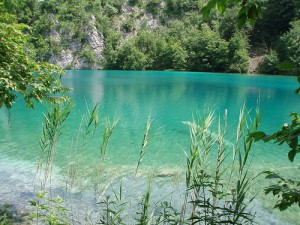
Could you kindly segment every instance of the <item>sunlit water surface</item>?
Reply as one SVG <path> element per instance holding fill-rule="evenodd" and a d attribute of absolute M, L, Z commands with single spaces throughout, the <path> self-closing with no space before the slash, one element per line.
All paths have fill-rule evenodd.
<path fill-rule="evenodd" d="M 150 115 L 152 121 L 150 133 L 153 137 L 150 141 L 140 169 L 149 170 L 153 169 L 167 173 L 184 168 L 185 162 L 184 151 L 189 151 L 189 128 L 183 121 L 190 121 L 197 112 L 202 115 L 214 109 L 217 124 L 218 117 L 222 119 L 225 111 L 227 111 L 228 121 L 228 130 L 227 137 L 228 143 L 233 143 L 240 109 L 245 101 L 248 110 L 254 111 L 260 98 L 260 108 L 263 113 L 263 117 L 260 129 L 270 133 L 274 132 L 289 121 L 289 113 L 293 111 L 300 112 L 300 96 L 293 94 L 298 85 L 294 77 L 272 76 L 259 76 L 207 73 L 169 72 L 140 72 L 118 71 L 68 71 L 61 82 L 66 86 L 73 89 L 69 94 L 75 103 L 75 107 L 65 124 L 63 132 L 58 143 L 55 164 L 58 168 L 66 168 L 70 159 L 70 151 L 74 155 L 76 151 L 81 154 L 81 167 L 88 171 L 96 168 L 100 161 L 100 147 L 102 140 L 102 134 L 106 118 L 120 118 L 110 140 L 105 161 L 106 166 L 115 171 L 119 171 L 135 168 L 138 160 L 147 119 Z M 37 104 L 34 110 L 26 108 L 20 97 L 9 113 L 4 109 L 0 109 L 0 159 L 2 163 L 14 161 L 23 161 L 36 163 L 40 154 L 39 139 L 42 130 L 43 114 L 47 108 L 43 105 Z M 252 169 L 254 173 L 267 169 L 276 169 L 284 173 L 291 167 L 297 168 L 297 163 L 291 164 L 287 159 L 287 147 L 270 143 L 266 144 L 259 142 L 252 147 Z M 99 117 L 102 124 L 94 136 L 86 139 L 87 144 L 82 147 L 82 140 L 79 129 L 83 115 L 97 103 L 100 107 Z"/>

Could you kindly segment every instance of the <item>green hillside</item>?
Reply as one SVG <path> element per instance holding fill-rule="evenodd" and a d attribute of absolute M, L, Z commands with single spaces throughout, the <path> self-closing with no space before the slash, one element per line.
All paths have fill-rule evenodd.
<path fill-rule="evenodd" d="M 27 31 L 32 37 L 30 44 L 35 50 L 35 58 L 40 61 L 47 61 L 59 65 L 65 69 L 109 69 L 132 70 L 176 70 L 245 73 L 250 72 L 255 73 L 282 74 L 287 72 L 278 70 L 276 65 L 287 61 L 295 67 L 300 67 L 300 48 L 299 44 L 300 30 L 300 3 L 296 0 L 275 0 L 263 1 L 262 16 L 253 27 L 248 24 L 238 30 L 236 19 L 238 15 L 239 9 L 235 7 L 229 7 L 221 16 L 215 9 L 207 20 L 200 13 L 206 1 L 198 0 L 69 0 L 32 0 L 14 1 L 5 1 L 5 6 L 9 12 L 15 14 L 19 23 L 24 23 L 32 27 Z"/>

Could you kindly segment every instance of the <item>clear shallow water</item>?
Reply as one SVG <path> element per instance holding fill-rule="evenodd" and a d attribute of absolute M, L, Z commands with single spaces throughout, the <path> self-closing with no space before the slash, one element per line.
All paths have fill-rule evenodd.
<path fill-rule="evenodd" d="M 240 108 L 245 101 L 248 109 L 255 109 L 259 97 L 261 108 L 264 113 L 261 126 L 261 130 L 272 133 L 289 120 L 288 116 L 291 111 L 300 112 L 299 104 L 300 96 L 293 94 L 298 85 L 294 77 L 268 76 L 253 76 L 229 74 L 169 72 L 139 72 L 117 71 L 68 71 L 63 79 L 63 85 L 74 89 L 69 93 L 76 105 L 65 125 L 64 132 L 58 144 L 55 165 L 56 167 L 65 169 L 69 161 L 70 148 L 75 149 L 77 135 L 82 115 L 86 112 L 86 104 L 92 107 L 95 103 L 100 103 L 100 117 L 104 123 L 106 117 L 119 117 L 120 119 L 109 144 L 107 157 L 105 161 L 107 167 L 116 172 L 125 171 L 136 166 L 147 119 L 151 114 L 152 125 L 150 133 L 157 134 L 150 143 L 140 168 L 151 168 L 161 170 L 164 174 L 172 173 L 179 168 L 184 168 L 185 162 L 184 150 L 188 150 L 189 142 L 189 129 L 182 121 L 191 121 L 193 113 L 197 111 L 202 114 L 210 109 L 215 110 L 216 118 L 224 113 L 226 108 L 228 112 L 228 137 L 229 142 L 233 140 Z M 9 114 L 4 109 L 0 109 L 0 161 L 3 165 L 7 164 L 12 165 L 17 170 L 18 164 L 21 170 L 24 166 L 22 162 L 27 161 L 26 165 L 36 164 L 40 151 L 38 139 L 41 133 L 41 126 L 46 109 L 45 105 L 36 105 L 35 110 L 27 109 L 20 98 Z M 253 173 L 258 173 L 266 169 L 274 169 L 285 174 L 290 167 L 298 168 L 296 162 L 292 164 L 287 160 L 287 147 L 270 143 L 264 144 L 259 142 L 255 144 L 252 150 L 253 154 L 252 167 Z M 99 165 L 99 147 L 101 143 L 103 126 L 101 126 L 97 133 L 83 150 L 81 167 L 84 174 L 88 174 Z M 296 208 L 292 215 L 299 213 Z M 264 205 L 271 207 L 272 202 Z M 294 169 L 296 176 L 298 169 Z"/>

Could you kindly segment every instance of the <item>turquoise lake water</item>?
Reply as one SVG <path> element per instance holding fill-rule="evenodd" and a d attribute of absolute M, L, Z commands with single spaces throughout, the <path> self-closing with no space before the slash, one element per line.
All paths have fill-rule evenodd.
<path fill-rule="evenodd" d="M 69 94 L 76 106 L 65 125 L 64 132 L 59 141 L 56 162 L 58 166 L 64 165 L 69 156 L 70 148 L 74 149 L 82 115 L 86 112 L 87 104 L 91 108 L 95 103 L 100 103 L 100 117 L 104 123 L 106 117 L 116 117 L 120 119 L 109 144 L 106 162 L 113 167 L 121 166 L 128 167 L 136 165 L 148 116 L 151 115 L 152 124 L 150 133 L 155 135 L 148 147 L 143 166 L 147 167 L 162 168 L 182 167 L 185 162 L 183 150 L 188 150 L 189 142 L 189 128 L 182 121 L 191 121 L 193 113 L 199 112 L 201 114 L 213 109 L 217 120 L 227 109 L 229 129 L 228 142 L 233 141 L 240 108 L 245 101 L 248 109 L 255 109 L 258 97 L 263 115 L 261 130 L 272 133 L 290 120 L 288 116 L 291 111 L 300 112 L 300 96 L 293 93 L 297 86 L 296 78 L 279 76 L 261 76 L 207 73 L 171 72 L 140 72 L 118 71 L 67 71 L 62 81 L 65 86 L 73 89 Z M 40 151 L 37 137 L 41 135 L 41 125 L 46 106 L 36 105 L 35 110 L 27 109 L 20 98 L 10 112 L 10 122 L 8 122 L 8 113 L 3 108 L 0 112 L 0 125 L 1 129 L 0 148 L 2 161 L 8 158 L 27 160 L 36 160 Z M 284 146 L 279 147 L 275 144 L 256 143 L 253 152 L 253 164 L 261 166 L 271 166 L 276 160 L 276 166 L 289 166 L 287 159 L 287 150 Z M 103 126 L 99 128 L 99 132 L 91 139 L 84 151 L 86 164 L 97 163 Z"/>
<path fill-rule="evenodd" d="M 185 169 L 185 156 L 184 151 L 189 151 L 189 128 L 184 122 L 192 120 L 194 114 L 198 112 L 201 116 L 214 109 L 216 125 L 218 117 L 222 118 L 226 109 L 228 118 L 227 144 L 233 142 L 238 121 L 239 111 L 245 101 L 248 110 L 252 110 L 253 115 L 259 98 L 263 116 L 260 130 L 270 133 L 277 131 L 283 124 L 290 121 L 289 112 L 300 112 L 300 95 L 293 94 L 297 86 L 296 77 L 225 74 L 213 73 L 168 72 L 96 71 L 67 71 L 62 81 L 65 86 L 73 89 L 68 95 L 74 100 L 75 107 L 64 125 L 64 129 L 57 145 L 57 152 L 55 158 L 55 169 L 65 175 L 68 165 L 73 164 L 69 156 L 79 154 L 81 175 L 86 176 L 92 175 L 100 162 L 100 147 L 102 140 L 102 134 L 106 117 L 112 121 L 114 117 L 120 118 L 108 146 L 105 164 L 109 177 L 114 173 L 130 171 L 135 168 L 138 160 L 147 119 L 150 114 L 152 123 L 149 135 L 153 135 L 141 165 L 141 171 L 155 171 L 167 175 Z M 5 179 L 16 179 L 24 183 L 22 169 L 31 165 L 35 169 L 40 154 L 39 139 L 42 129 L 43 115 L 46 111 L 46 105 L 36 104 L 35 110 L 26 108 L 20 97 L 9 113 L 6 109 L 0 109 L 0 163 L 2 171 L 6 169 L 10 177 Z M 270 143 L 257 142 L 253 147 L 251 157 L 252 164 L 250 169 L 252 174 L 257 174 L 266 169 L 273 169 L 285 175 L 298 177 L 299 165 L 298 161 L 291 163 L 287 160 L 288 147 Z M 87 144 L 80 148 L 83 144 L 79 130 L 83 115 L 97 103 L 100 105 L 99 114 L 101 125 L 95 135 L 86 139 Z M 298 224 L 299 209 L 295 207 L 284 214 L 278 214 L 282 219 Z M 258 198 L 265 208 L 271 209 L 275 202 L 261 194 Z M 266 185 L 262 179 L 257 190 L 262 190 Z M 269 224 L 286 224 L 282 222 L 274 223 Z M 21 174 L 14 178 L 14 173 Z M 264 221 L 269 220 L 266 215 Z M 4 188 L 5 194 L 9 192 Z M 23 193 L 22 187 L 19 193 Z"/>

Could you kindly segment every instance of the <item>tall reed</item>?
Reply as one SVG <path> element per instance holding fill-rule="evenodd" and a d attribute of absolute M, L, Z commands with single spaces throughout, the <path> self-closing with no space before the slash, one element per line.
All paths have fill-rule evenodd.
<path fill-rule="evenodd" d="M 100 159 L 103 160 L 106 154 L 107 148 L 112 134 L 119 120 L 118 118 L 114 118 L 112 124 L 109 119 L 110 118 L 107 118 L 104 130 L 103 132 L 102 141 L 100 148 Z"/>
<path fill-rule="evenodd" d="M 250 112 L 245 113 L 245 105 L 241 110 L 236 135 L 237 139 L 235 144 L 230 144 L 227 139 L 227 109 L 225 112 L 223 125 L 219 117 L 217 134 L 212 132 L 213 116 L 212 112 L 208 113 L 204 118 L 197 114 L 198 117 L 188 124 L 190 128 L 190 151 L 186 155 L 187 162 L 186 181 L 186 189 L 185 199 L 181 213 L 181 223 L 182 225 L 187 217 L 192 224 L 251 224 L 255 216 L 247 211 L 247 204 L 253 200 L 254 196 L 247 196 L 254 178 L 250 177 L 248 173 L 249 157 L 252 144 L 252 140 L 246 140 L 245 135 L 249 132 L 257 130 L 261 117 L 257 107 L 255 118 L 251 120 L 249 116 Z M 228 149 L 232 147 L 232 160 L 229 165 L 227 161 L 230 152 Z M 250 128 L 246 125 L 248 120 L 252 123 Z M 189 215 L 186 215 L 187 210 L 190 210 Z M 213 151 L 216 151 L 216 156 L 214 157 Z"/>
<path fill-rule="evenodd" d="M 44 116 L 44 122 L 42 128 L 42 136 L 40 139 L 41 154 L 38 163 L 37 172 L 37 176 L 39 173 L 39 177 L 41 184 L 41 190 L 45 190 L 45 187 L 48 181 L 50 182 L 50 188 L 51 186 L 51 177 L 53 165 L 54 157 L 57 151 L 57 146 L 58 138 L 61 136 L 63 127 L 64 127 L 64 123 L 68 117 L 73 107 L 73 103 L 70 101 L 63 103 L 55 103 L 49 108 L 47 113 Z M 43 178 L 40 177 L 43 176 Z"/>
<path fill-rule="evenodd" d="M 136 223 L 137 221 L 136 225 L 150 225 L 152 221 L 153 215 L 154 214 L 150 214 L 149 216 L 150 210 L 150 195 L 151 191 L 150 180 L 148 180 L 147 189 L 147 190 L 144 196 L 143 195 L 140 203 L 139 203 L 141 210 L 136 212 L 136 213 L 138 216 L 136 219 L 135 217 Z"/>
<path fill-rule="evenodd" d="M 214 112 L 209 112 L 205 117 L 198 113 L 193 116 L 193 121 L 185 123 L 189 126 L 190 136 L 189 150 L 185 152 L 186 160 L 185 185 L 186 189 L 180 213 L 170 202 L 161 202 L 151 205 L 151 189 L 149 180 L 146 193 L 138 204 L 139 209 L 135 211 L 136 217 L 132 219 L 133 214 L 132 199 L 126 201 L 123 196 L 122 183 L 119 187 L 119 194 L 115 191 L 112 184 L 108 183 L 96 201 L 100 207 L 98 224 L 125 224 L 124 212 L 127 208 L 127 213 L 129 224 L 137 224 L 141 225 L 150 224 L 203 224 L 207 225 L 220 224 L 253 224 L 254 216 L 247 208 L 247 204 L 252 201 L 255 196 L 247 196 L 255 177 L 249 177 L 249 167 L 251 160 L 251 148 L 253 143 L 252 139 L 246 139 L 246 135 L 257 130 L 261 117 L 257 107 L 254 119 L 250 119 L 250 111 L 245 111 L 245 104 L 241 109 L 234 144 L 227 139 L 228 134 L 227 125 L 227 109 L 223 118 L 218 119 L 216 132 L 214 132 Z M 38 171 L 44 170 L 44 176 L 43 189 L 49 179 L 51 182 L 51 173 L 58 137 L 62 134 L 63 123 L 67 118 L 71 110 L 71 105 L 64 105 L 56 106 L 46 114 L 43 130 L 43 138 L 41 138 L 42 155 Z M 89 135 L 94 136 L 99 124 L 98 111 L 98 104 L 92 110 L 87 112 L 82 118 L 77 136 L 75 156 L 80 155 L 87 146 Z M 107 148 L 114 129 L 118 123 L 118 119 L 114 119 L 112 123 L 107 119 L 104 129 L 100 146 L 99 172 L 107 153 Z M 134 182 L 150 140 L 154 136 L 150 136 L 151 120 L 150 115 L 147 121 L 137 165 L 134 174 Z M 78 169 L 73 167 L 69 169 L 69 175 L 75 179 Z M 113 194 L 106 194 L 106 190 L 110 188 Z M 80 159 L 72 158 L 78 164 Z M 83 141 L 78 141 L 80 136 Z M 99 173 L 99 177 L 103 175 Z"/>
<path fill-rule="evenodd" d="M 71 188 L 72 188 L 76 180 L 76 179 L 83 155 L 82 156 L 83 153 L 86 149 L 89 142 L 88 137 L 90 136 L 94 136 L 99 125 L 99 104 L 97 104 L 91 109 L 93 110 L 90 110 L 88 104 L 86 113 L 81 116 L 81 119 L 77 134 L 76 140 L 75 149 L 73 149 L 73 141 L 70 150 L 70 152 L 68 166 L 66 176 L 66 189 Z"/>
<path fill-rule="evenodd" d="M 150 138 L 149 133 L 151 125 L 151 117 L 149 116 L 147 120 L 146 127 L 144 133 L 143 139 L 140 152 L 136 168 L 135 172 L 135 176 L 136 176 L 140 165 L 142 161 L 144 156 L 146 153 L 146 147 L 148 146 L 151 136 Z"/>

